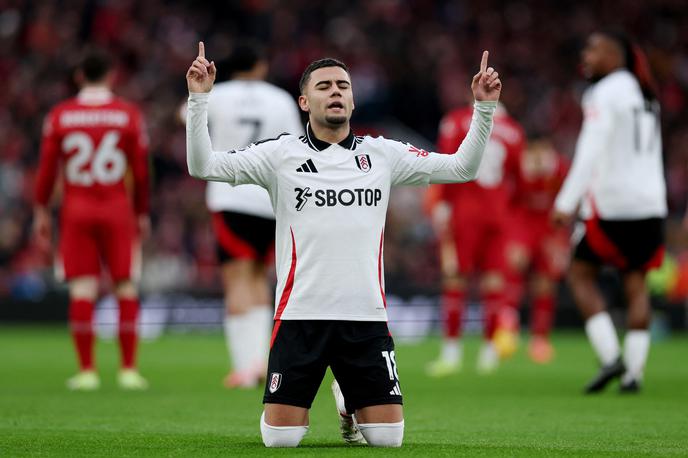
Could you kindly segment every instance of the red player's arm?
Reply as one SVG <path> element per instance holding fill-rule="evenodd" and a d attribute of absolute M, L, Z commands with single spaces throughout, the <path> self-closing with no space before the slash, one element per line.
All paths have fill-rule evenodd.
<path fill-rule="evenodd" d="M 559 164 L 558 169 L 558 174 L 557 179 L 558 185 L 557 192 L 561 189 L 571 166 L 571 161 L 562 154 L 557 151 L 555 154 L 557 155 Z"/>
<path fill-rule="evenodd" d="M 134 115 L 134 135 L 133 150 L 131 153 L 131 164 L 134 182 L 134 204 L 135 210 L 138 215 L 143 215 L 148 214 L 149 210 L 150 193 L 149 172 L 148 145 L 148 141 L 145 123 L 140 112 L 137 109 Z"/>
<path fill-rule="evenodd" d="M 60 151 L 59 141 L 55 132 L 54 119 L 54 113 L 49 113 L 44 122 L 39 161 L 35 187 L 35 205 L 41 207 L 46 207 L 49 201 L 53 191 L 57 175 L 59 163 Z"/>

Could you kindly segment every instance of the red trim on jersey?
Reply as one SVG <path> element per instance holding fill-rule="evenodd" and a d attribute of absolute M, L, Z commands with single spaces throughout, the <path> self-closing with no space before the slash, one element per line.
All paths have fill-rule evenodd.
<path fill-rule="evenodd" d="M 378 262 L 378 277 L 380 288 L 381 295 L 383 302 L 384 307 L 387 307 L 385 294 L 382 282 L 383 280 L 382 262 L 383 258 L 383 251 L 384 231 L 384 227 L 381 233 L 379 249 Z"/>
<path fill-rule="evenodd" d="M 286 306 L 293 288 L 297 259 L 295 241 L 293 230 L 294 229 L 290 228 L 292 241 L 292 260 L 290 269 L 286 283 L 282 293 L 278 307 L 275 316 L 275 324 L 274 326 L 270 344 L 270 348 L 272 348 L 281 324 L 281 317 Z"/>
<path fill-rule="evenodd" d="M 226 225 L 222 213 L 212 213 L 213 226 L 220 246 L 229 254 L 236 258 L 257 260 L 259 257 L 253 247 L 233 233 L 230 228 Z"/>
<path fill-rule="evenodd" d="M 270 349 L 272 349 L 273 345 L 278 333 L 282 321 L 280 320 L 276 320 L 274 324 L 273 330 L 270 343 Z"/>

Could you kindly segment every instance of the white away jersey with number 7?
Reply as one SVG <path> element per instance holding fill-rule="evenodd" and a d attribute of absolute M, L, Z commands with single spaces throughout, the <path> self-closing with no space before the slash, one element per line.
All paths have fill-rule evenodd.
<path fill-rule="evenodd" d="M 216 84 L 211 93 L 208 110 L 210 136 L 214 147 L 219 150 L 231 150 L 238 149 L 265 138 L 272 138 L 284 132 L 300 135 L 304 132 L 297 105 L 291 95 L 282 89 L 264 81 L 250 80 L 232 80 Z M 222 182 L 209 182 L 206 189 L 206 204 L 211 211 L 231 211 L 270 219 L 274 218 L 273 208 L 266 190 L 252 183 L 235 187 Z"/>
<path fill-rule="evenodd" d="M 557 210 L 571 214 L 581 203 L 580 214 L 585 220 L 594 217 L 611 220 L 632 220 L 667 216 L 666 191 L 663 167 L 661 133 L 658 102 L 645 102 L 638 82 L 628 70 L 623 69 L 611 73 L 589 88 L 584 95 L 583 102 L 584 120 L 577 144 L 573 164 L 555 203 Z"/>
<path fill-rule="evenodd" d="M 238 151 L 213 152 L 207 128 L 207 94 L 190 94 L 187 121 L 187 158 L 190 174 L 194 177 L 233 184 L 255 183 L 267 189 L 276 215 L 276 264 L 278 277 L 275 318 L 285 320 L 325 320 L 386 321 L 383 269 L 383 245 L 385 219 L 391 185 L 425 185 L 429 183 L 470 181 L 475 178 L 492 125 L 492 117 L 496 104 L 491 102 L 476 102 L 471 130 L 455 155 L 430 153 L 407 144 L 382 138 L 349 136 L 338 144 L 329 144 L 316 138 L 308 125 L 303 137 L 286 134 L 275 139 L 257 143 Z"/>

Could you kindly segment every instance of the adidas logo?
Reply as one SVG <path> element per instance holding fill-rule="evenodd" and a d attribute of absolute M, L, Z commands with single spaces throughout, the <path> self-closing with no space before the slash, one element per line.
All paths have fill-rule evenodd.
<path fill-rule="evenodd" d="M 300 167 L 296 169 L 296 172 L 301 172 L 318 173 L 318 171 L 313 162 L 310 158 L 304 163 L 300 166 Z"/>
<path fill-rule="evenodd" d="M 392 395 L 399 395 L 400 397 L 401 393 L 400 388 L 398 382 L 397 382 L 389 394 Z"/>

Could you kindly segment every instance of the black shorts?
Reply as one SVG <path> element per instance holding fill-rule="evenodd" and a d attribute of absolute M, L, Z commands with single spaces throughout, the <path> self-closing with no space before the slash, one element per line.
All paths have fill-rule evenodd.
<path fill-rule="evenodd" d="M 214 231 L 217 242 L 217 254 L 219 262 L 223 263 L 235 259 L 251 259 L 266 262 L 274 252 L 275 230 L 275 220 L 236 212 L 223 211 L 212 213 Z"/>
<path fill-rule="evenodd" d="M 328 321 L 312 320 L 285 320 L 276 322 L 269 358 L 264 403 L 275 403 L 310 408 L 329 365 L 338 382 L 345 399 L 347 411 L 352 413 L 357 409 L 375 405 L 402 404 L 402 397 L 399 385 L 393 339 L 385 322 Z"/>
<path fill-rule="evenodd" d="M 609 220 L 591 219 L 585 221 L 585 234 L 576 246 L 573 258 L 597 265 L 611 265 L 624 271 L 639 270 L 645 271 L 659 266 L 663 263 L 664 245 L 664 220 L 660 217 L 640 220 Z"/>

